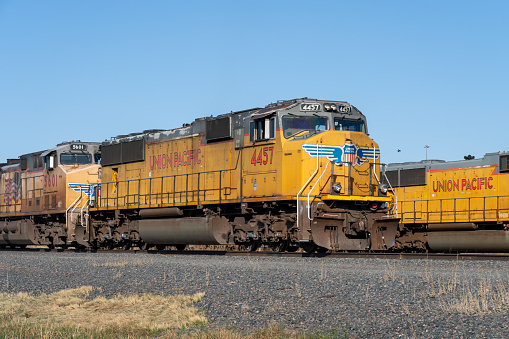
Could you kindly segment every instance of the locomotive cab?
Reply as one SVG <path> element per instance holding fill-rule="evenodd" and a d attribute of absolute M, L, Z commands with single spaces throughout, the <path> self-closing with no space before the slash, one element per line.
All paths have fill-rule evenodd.
<path fill-rule="evenodd" d="M 319 187 L 319 194 L 385 196 L 386 190 L 379 194 L 380 176 L 379 150 L 377 144 L 368 137 L 366 119 L 356 108 L 344 102 L 326 102 L 308 100 L 301 102 L 293 101 L 270 105 L 266 108 L 252 115 L 249 124 L 249 140 L 245 145 L 245 149 L 255 148 L 254 152 L 247 151 L 245 175 L 250 175 L 262 172 L 269 172 L 279 167 L 284 171 L 279 179 L 265 186 L 268 190 L 275 184 L 280 185 L 278 192 L 285 192 L 291 194 L 299 190 L 316 168 L 310 160 L 315 157 L 320 167 L 327 166 L 331 172 L 322 174 L 322 183 Z M 248 190 L 254 196 L 268 196 L 263 185 L 257 185 L 255 190 Z M 297 163 L 303 163 L 302 173 L 296 173 L 294 169 Z M 364 176 L 364 183 L 360 184 L 352 175 Z M 366 170 L 357 170 L 365 163 L 370 167 Z M 276 166 L 270 167 L 275 162 L 279 162 Z M 273 157 L 276 153 L 282 157 Z M 341 180 L 339 176 L 346 177 Z"/>

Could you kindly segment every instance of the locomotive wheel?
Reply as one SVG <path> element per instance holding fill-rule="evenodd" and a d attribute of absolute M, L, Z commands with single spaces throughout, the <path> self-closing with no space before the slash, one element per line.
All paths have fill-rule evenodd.
<path fill-rule="evenodd" d="M 186 244 L 178 244 L 180 245 L 175 245 L 176 248 L 178 252 L 184 251 L 187 246 Z"/>
<path fill-rule="evenodd" d="M 316 244 L 308 242 L 302 242 L 300 245 L 303 250 L 307 253 L 313 253 L 315 252 L 317 248 Z"/>
<path fill-rule="evenodd" d="M 55 247 L 54 243 L 53 242 L 53 238 L 48 238 L 46 239 L 50 242 L 46 245 L 48 248 L 49 249 L 54 249 Z"/>
<path fill-rule="evenodd" d="M 252 241 L 244 244 L 244 247 L 246 251 L 256 251 L 258 247 L 258 243 L 254 241 Z"/>
<path fill-rule="evenodd" d="M 271 246 L 274 251 L 279 252 L 284 252 L 288 246 L 287 247 L 288 243 L 285 241 L 279 241 L 281 242 L 272 243 Z"/>
<path fill-rule="evenodd" d="M 73 248 L 74 247 L 76 251 L 85 251 L 86 249 L 87 248 L 83 245 L 79 244 L 73 244 Z"/>
<path fill-rule="evenodd" d="M 298 244 L 294 243 L 289 243 L 286 249 L 287 252 L 295 252 L 301 247 Z"/>
<path fill-rule="evenodd" d="M 129 250 L 131 247 L 131 242 L 128 240 L 127 240 L 123 242 L 122 245 L 122 249 L 125 250 Z"/>
<path fill-rule="evenodd" d="M 319 246 L 316 247 L 316 252 L 319 253 L 326 253 L 328 250 L 329 249 Z"/>

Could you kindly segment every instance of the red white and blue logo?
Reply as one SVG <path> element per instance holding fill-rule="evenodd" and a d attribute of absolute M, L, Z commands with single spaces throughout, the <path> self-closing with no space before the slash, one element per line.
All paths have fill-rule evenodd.
<path fill-rule="evenodd" d="M 369 160 L 377 160 L 380 156 L 380 152 L 379 148 L 373 147 L 357 147 L 355 144 L 346 142 L 343 146 L 314 144 L 303 144 L 302 147 L 311 157 L 324 157 L 331 161 L 339 163 L 347 163 L 353 166 L 360 166 Z"/>

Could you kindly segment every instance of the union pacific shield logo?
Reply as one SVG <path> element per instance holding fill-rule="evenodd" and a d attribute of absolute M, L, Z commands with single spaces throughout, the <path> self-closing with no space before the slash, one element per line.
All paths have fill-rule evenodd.
<path fill-rule="evenodd" d="M 360 166 L 369 160 L 377 160 L 380 156 L 380 149 L 373 147 L 358 147 L 353 143 L 346 142 L 343 146 L 312 144 L 303 144 L 302 147 L 311 157 L 326 157 L 329 161 L 348 163 L 354 166 Z"/>
<path fill-rule="evenodd" d="M 354 145 L 349 143 L 346 143 L 343 147 L 343 153 L 341 157 L 341 161 L 344 162 L 352 164 L 356 163 L 357 156 L 356 155 L 356 149 Z"/>

